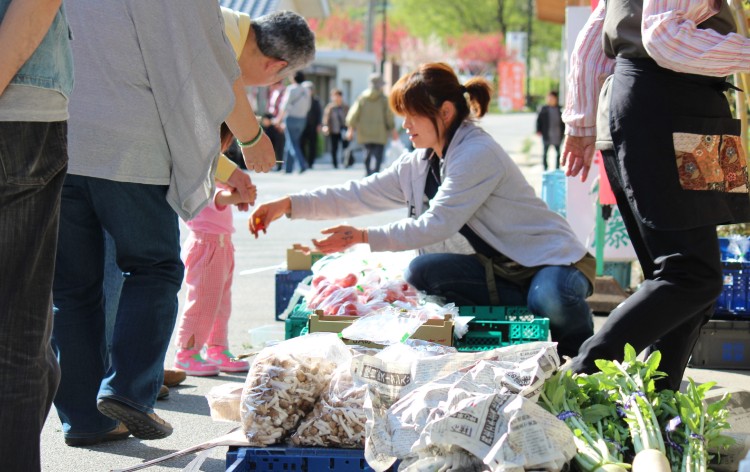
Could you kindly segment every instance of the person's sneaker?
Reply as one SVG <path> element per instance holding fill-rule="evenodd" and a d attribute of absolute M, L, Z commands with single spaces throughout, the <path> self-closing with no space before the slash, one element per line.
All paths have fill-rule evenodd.
<path fill-rule="evenodd" d="M 163 384 L 168 387 L 174 387 L 182 383 L 186 378 L 186 374 L 183 370 L 169 369 L 164 368 L 164 377 Z"/>
<path fill-rule="evenodd" d="M 238 359 L 224 346 L 213 346 L 206 349 L 206 362 L 216 365 L 221 372 L 247 372 L 250 366 L 248 362 L 244 360 Z"/>
<path fill-rule="evenodd" d="M 66 445 L 73 447 L 82 447 L 91 446 L 105 442 L 127 439 L 130 435 L 130 431 L 123 423 L 119 423 L 116 428 L 101 435 L 90 437 L 79 438 L 73 437 L 65 437 L 64 440 Z"/>
<path fill-rule="evenodd" d="M 218 375 L 220 371 L 218 366 L 213 363 L 208 362 L 201 357 L 199 350 L 194 350 L 184 349 L 177 352 L 174 364 L 174 368 L 184 371 L 187 375 L 194 376 L 214 376 Z"/>
<path fill-rule="evenodd" d="M 161 418 L 154 412 L 146 413 L 136 409 L 120 401 L 109 398 L 100 398 L 97 402 L 97 408 L 104 415 L 119 421 L 127 427 L 131 434 L 137 438 L 147 440 L 164 438 L 172 434 L 173 430 L 172 426 L 167 422 Z"/>

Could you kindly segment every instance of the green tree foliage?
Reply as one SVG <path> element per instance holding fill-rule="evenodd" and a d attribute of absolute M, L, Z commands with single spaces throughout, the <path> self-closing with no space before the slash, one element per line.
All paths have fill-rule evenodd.
<path fill-rule="evenodd" d="M 528 13 L 528 0 L 474 0 L 470 1 L 442 0 L 390 0 L 390 16 L 405 25 L 412 34 L 424 38 L 435 35 L 445 40 L 469 33 L 494 33 L 499 32 L 503 35 L 510 31 L 527 31 Z M 559 48 L 561 43 L 561 25 L 538 21 L 534 16 L 532 20 L 532 55 L 536 55 L 533 48 Z"/>

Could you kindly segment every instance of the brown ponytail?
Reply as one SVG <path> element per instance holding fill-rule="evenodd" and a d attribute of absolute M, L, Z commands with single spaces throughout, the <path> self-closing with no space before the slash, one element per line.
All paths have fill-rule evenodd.
<path fill-rule="evenodd" d="M 491 100 L 491 87 L 487 80 L 483 78 L 476 77 L 468 80 L 465 85 L 468 94 L 472 113 L 475 117 L 480 118 L 486 114 Z"/>

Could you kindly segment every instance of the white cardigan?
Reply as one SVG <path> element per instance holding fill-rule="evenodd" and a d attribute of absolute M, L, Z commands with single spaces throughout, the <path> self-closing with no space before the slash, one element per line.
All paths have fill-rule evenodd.
<path fill-rule="evenodd" d="M 291 195 L 292 208 L 291 217 L 309 219 L 338 219 L 406 207 L 409 213 L 407 217 L 389 224 L 367 228 L 369 243 L 373 251 L 395 251 L 421 249 L 446 241 L 455 235 L 465 223 L 479 236 L 501 253 L 524 266 L 553 265 L 570 265 L 580 260 L 587 252 L 564 218 L 550 210 L 535 193 L 511 158 L 491 136 L 468 120 L 459 127 L 446 153 L 441 172 L 441 187 L 427 207 L 424 187 L 429 166 L 423 149 L 404 154 L 387 169 L 360 180 Z"/>

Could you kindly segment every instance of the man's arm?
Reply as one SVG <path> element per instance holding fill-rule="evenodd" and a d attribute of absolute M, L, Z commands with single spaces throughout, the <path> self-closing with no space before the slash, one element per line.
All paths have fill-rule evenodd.
<path fill-rule="evenodd" d="M 40 44 L 50 27 L 63 0 L 13 0 L 0 24 L 0 96 L 11 80 Z"/>
<path fill-rule="evenodd" d="M 247 98 L 242 78 L 238 77 L 233 85 L 235 100 L 234 108 L 225 120 L 230 129 L 238 140 L 245 142 L 252 140 L 260 130 L 260 125 Z M 248 170 L 259 172 L 269 172 L 275 165 L 275 155 L 271 141 L 267 136 L 262 135 L 260 141 L 252 147 L 242 147 L 241 150 Z M 238 189 L 241 193 L 244 197 L 243 189 Z"/>

